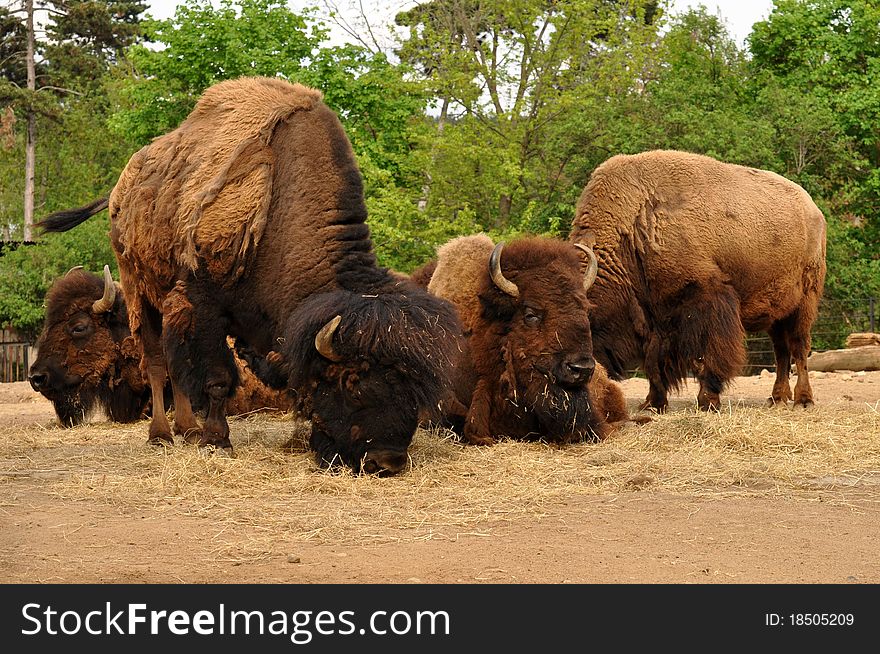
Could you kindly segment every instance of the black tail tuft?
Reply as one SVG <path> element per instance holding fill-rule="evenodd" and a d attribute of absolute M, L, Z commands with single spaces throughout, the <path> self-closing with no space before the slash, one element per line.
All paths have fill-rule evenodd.
<path fill-rule="evenodd" d="M 67 231 L 80 224 L 92 216 L 107 208 L 109 203 L 109 196 L 97 200 L 83 207 L 56 212 L 39 221 L 35 226 L 41 229 L 43 233 L 52 232 L 62 232 Z"/>

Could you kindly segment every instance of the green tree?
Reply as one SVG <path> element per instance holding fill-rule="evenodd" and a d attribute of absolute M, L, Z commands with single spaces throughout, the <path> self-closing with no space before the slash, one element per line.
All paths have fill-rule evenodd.
<path fill-rule="evenodd" d="M 177 7 L 172 19 L 144 21 L 143 27 L 146 37 L 160 47 L 149 47 L 143 44 L 132 46 L 127 53 L 132 70 L 122 71 L 114 97 L 120 108 L 113 117 L 112 127 L 116 133 L 131 135 L 140 145 L 178 126 L 193 108 L 200 94 L 208 87 L 217 82 L 245 75 L 279 76 L 292 80 L 301 80 L 311 58 L 327 32 L 307 14 L 300 15 L 291 11 L 283 0 L 223 0 L 217 8 L 208 0 L 188 0 Z"/>
<path fill-rule="evenodd" d="M 599 98 L 611 78 L 631 86 L 635 73 L 631 65 L 642 45 L 653 37 L 657 3 L 574 0 L 549 3 L 529 0 L 436 0 L 398 15 L 396 23 L 409 29 L 398 53 L 421 73 L 440 106 L 428 169 L 431 190 L 426 209 L 441 220 L 462 210 L 475 212 L 482 228 L 500 230 L 527 228 L 543 231 L 562 219 L 570 205 L 558 204 L 559 179 L 568 159 L 546 146 L 552 132 L 577 105 Z"/>
<path fill-rule="evenodd" d="M 777 0 L 768 19 L 756 24 L 749 38 L 754 74 L 775 126 L 776 143 L 789 175 L 819 197 L 829 222 L 829 236 L 827 293 L 840 298 L 880 294 L 880 181 L 880 6 L 872 0 Z"/>
<path fill-rule="evenodd" d="M 103 85 L 109 66 L 120 62 L 121 49 L 137 37 L 137 17 L 145 5 L 117 1 L 71 1 L 52 7 L 48 14 L 47 37 L 36 45 L 35 80 L 33 92 L 21 86 L 20 46 L 22 33 L 10 19 L 4 21 L 11 29 L 0 43 L 11 58 L 3 64 L 11 74 L 0 82 L 0 102 L 6 104 L 4 146 L 0 151 L 0 222 L 4 227 L 4 239 L 21 240 L 25 196 L 22 172 L 26 158 L 25 116 L 34 114 L 33 131 L 40 136 L 34 143 L 33 172 L 34 188 L 33 201 L 37 217 L 105 195 L 132 151 L 130 141 L 110 136 L 106 124 L 109 107 Z M 32 334 L 43 319 L 42 299 L 53 279 L 77 264 L 96 271 L 106 264 L 114 264 L 105 222 L 95 221 L 69 234 L 38 239 L 38 244 L 16 249 L 4 248 L 0 263 L 0 324 L 10 324 Z M 16 121 L 9 120 L 9 108 L 19 115 Z"/>

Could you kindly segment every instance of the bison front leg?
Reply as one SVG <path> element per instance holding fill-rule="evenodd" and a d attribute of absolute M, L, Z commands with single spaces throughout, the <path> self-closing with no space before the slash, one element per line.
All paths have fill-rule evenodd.
<path fill-rule="evenodd" d="M 475 388 L 467 414 L 463 431 L 465 442 L 474 445 L 492 445 L 495 441 L 490 431 L 491 401 L 492 397 L 490 385 L 484 379 L 480 379 Z"/>
<path fill-rule="evenodd" d="M 174 408 L 174 433 L 183 437 L 186 442 L 191 443 L 196 443 L 200 441 L 202 434 L 202 430 L 193 412 L 189 397 L 183 391 L 177 383 L 172 378 L 172 385 Z"/>
<path fill-rule="evenodd" d="M 209 406 L 199 445 L 208 445 L 227 450 L 231 452 L 232 446 L 229 436 L 230 432 L 226 416 L 226 405 L 232 388 L 230 376 L 222 371 L 208 380 L 206 391 L 208 398 Z"/>
<path fill-rule="evenodd" d="M 646 345 L 643 367 L 649 382 L 649 392 L 644 402 L 639 405 L 639 410 L 654 410 L 659 413 L 665 413 L 668 407 L 667 389 L 663 382 L 660 368 L 661 364 L 660 349 L 661 337 L 656 334 L 651 334 Z"/>
<path fill-rule="evenodd" d="M 704 411 L 720 411 L 720 394 L 723 389 L 723 382 L 716 374 L 701 371 L 698 375 L 698 380 L 700 386 L 697 399 L 699 408 Z"/>
<path fill-rule="evenodd" d="M 211 446 L 231 450 L 226 412 L 227 399 L 234 393 L 239 381 L 237 368 L 232 351 L 227 344 L 226 336 L 229 331 L 229 322 L 223 311 L 223 307 L 212 299 L 222 295 L 214 288 L 193 278 L 187 283 L 179 280 L 173 289 L 167 294 L 163 303 L 163 328 L 162 337 L 175 393 L 175 401 L 180 397 L 183 402 L 180 428 L 186 431 L 192 430 L 186 439 L 201 446 Z M 200 432 L 195 426 L 195 418 L 191 414 L 189 398 L 208 405 L 206 418 Z"/>
<path fill-rule="evenodd" d="M 658 413 L 665 413 L 668 408 L 668 399 L 666 390 L 660 383 L 649 379 L 649 391 L 645 401 L 639 405 L 639 410 L 654 410 Z"/>

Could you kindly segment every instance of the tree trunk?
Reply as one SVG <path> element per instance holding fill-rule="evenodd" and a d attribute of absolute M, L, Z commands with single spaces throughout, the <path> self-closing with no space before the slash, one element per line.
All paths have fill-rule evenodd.
<path fill-rule="evenodd" d="M 31 104 L 27 112 L 27 131 L 25 177 L 23 241 L 32 241 L 32 229 L 34 210 L 35 143 L 36 133 L 36 116 Z M 33 99 L 36 90 L 35 73 L 35 54 L 34 13 L 33 0 L 26 0 L 25 4 L 26 12 L 27 36 L 27 86 L 31 94 L 31 103 Z"/>
<path fill-rule="evenodd" d="M 433 165 L 436 160 L 436 146 L 432 144 L 431 165 L 426 175 L 426 181 L 422 188 L 422 193 L 418 203 L 418 210 L 423 213 L 426 210 L 431 188 L 431 175 L 429 171 L 433 169 Z M 438 140 L 442 136 L 448 116 L 448 108 L 450 103 L 449 96 L 444 96 L 436 131 Z"/>
<path fill-rule="evenodd" d="M 512 204 L 512 197 L 508 194 L 503 194 L 500 199 L 499 206 L 499 213 L 498 228 L 504 228 L 508 226 Z"/>

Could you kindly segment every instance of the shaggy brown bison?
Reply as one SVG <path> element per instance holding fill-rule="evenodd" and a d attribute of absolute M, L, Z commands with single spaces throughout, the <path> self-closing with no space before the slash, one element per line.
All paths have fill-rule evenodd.
<path fill-rule="evenodd" d="M 435 261 L 414 272 L 413 277 L 427 283 L 429 291 L 451 301 L 456 307 L 469 344 L 457 364 L 455 400 L 443 402 L 445 418 L 454 425 L 456 413 L 464 413 L 463 437 L 472 444 L 492 444 L 496 437 L 567 442 L 602 439 L 630 418 L 621 388 L 610 380 L 592 357 L 586 292 L 596 275 L 596 259 L 588 248 L 579 249 L 568 243 L 539 237 L 527 237 L 495 245 L 487 235 L 459 237 L 440 247 Z"/>
<path fill-rule="evenodd" d="M 453 307 L 377 265 L 368 227 L 361 178 L 350 143 L 336 115 L 324 104 L 319 91 L 277 79 L 243 78 L 222 82 L 206 90 L 184 123 L 133 155 L 110 195 L 111 238 L 119 264 L 133 337 L 143 344 L 144 364 L 153 392 L 153 406 L 162 408 L 161 384 L 166 375 L 166 359 L 174 393 L 176 433 L 198 433 L 200 443 L 230 448 L 225 406 L 239 379 L 225 339 L 228 333 L 250 356 L 260 358 L 277 349 L 289 361 L 287 385 L 313 421 L 310 442 L 321 465 L 343 462 L 358 472 L 393 474 L 406 467 L 408 450 L 421 411 L 437 404 L 448 384 L 447 365 L 457 345 L 455 336 L 460 330 Z M 46 218 L 41 223 L 48 232 L 70 229 L 101 209 L 101 202 Z M 152 442 L 173 442 L 164 411 L 155 411 L 148 436 Z M 202 428 L 188 409 L 189 398 L 202 399 L 209 409 Z"/>
<path fill-rule="evenodd" d="M 776 354 L 777 374 L 769 404 L 813 405 L 806 360 L 810 349 L 810 333 L 824 285 L 826 227 L 823 215 L 802 187 L 774 173 L 721 162 L 705 156 L 675 151 L 653 151 L 635 155 L 618 155 L 606 161 L 593 172 L 580 198 L 570 235 L 572 241 L 593 246 L 601 268 L 590 294 L 594 353 L 615 380 L 623 378 L 629 369 L 642 365 L 651 385 L 644 405 L 662 411 L 667 408 L 667 393 L 693 372 L 700 384 L 698 399 L 701 409 L 718 409 L 721 393 L 745 362 L 744 332 L 768 331 Z M 792 396 L 788 375 L 792 358 L 797 366 L 797 382 Z"/>
<path fill-rule="evenodd" d="M 105 265 L 103 278 L 76 268 L 54 282 L 46 297 L 46 319 L 37 343 L 38 355 L 29 372 L 30 385 L 52 402 L 60 423 L 64 426 L 79 425 L 93 409 L 100 408 L 112 421 L 126 423 L 141 419 L 149 413 L 151 390 L 140 370 L 141 353 L 131 336 L 125 302 Z M 261 410 L 288 411 L 293 406 L 287 393 L 270 390 L 258 380 L 241 359 L 235 358 L 242 384 L 230 400 L 229 414 L 241 414 Z M 166 387 L 166 399 L 170 400 L 170 389 Z"/>

